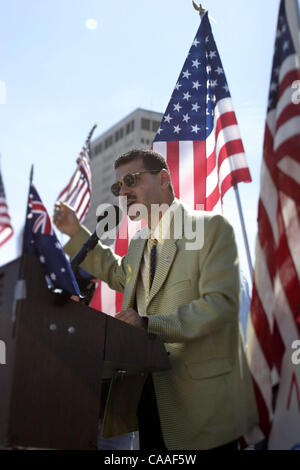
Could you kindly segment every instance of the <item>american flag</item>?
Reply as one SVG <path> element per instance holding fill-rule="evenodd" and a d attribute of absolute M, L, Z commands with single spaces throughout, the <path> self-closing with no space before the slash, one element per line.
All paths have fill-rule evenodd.
<path fill-rule="evenodd" d="M 25 229 L 24 232 L 24 244 L 23 251 L 24 253 L 38 256 L 44 268 L 48 285 L 52 288 L 61 289 L 72 295 L 80 296 L 80 291 L 69 262 L 67 259 L 62 247 L 55 234 L 50 217 L 34 185 L 31 182 L 29 194 Z"/>
<path fill-rule="evenodd" d="M 59 201 L 69 204 L 75 211 L 80 222 L 82 222 L 89 208 L 91 197 L 91 176 L 89 152 L 87 147 L 85 145 L 76 161 L 77 165 L 77 168 L 70 181 L 66 187 L 61 192 L 58 197 Z"/>
<path fill-rule="evenodd" d="M 106 283 L 99 281 L 92 300 L 90 306 L 95 309 L 106 313 L 113 316 L 122 309 L 123 293 L 112 290 Z M 113 246 L 112 247 L 118 256 L 125 256 L 127 253 L 129 244 L 136 231 L 142 228 L 146 224 L 143 222 L 133 222 L 128 217 L 124 217 L 120 225 L 119 231 Z"/>
<path fill-rule="evenodd" d="M 213 36 L 207 12 L 205 13 L 182 70 L 180 74 L 170 101 L 154 140 L 153 149 L 166 157 L 170 169 L 174 188 L 176 196 L 194 208 L 201 208 L 208 211 L 221 208 L 222 198 L 228 189 L 240 182 L 250 182 L 251 179 L 225 74 Z"/>
<path fill-rule="evenodd" d="M 6 201 L 5 192 L 2 179 L 1 172 L 0 173 L 0 246 L 2 246 L 5 242 L 9 240 L 13 234 L 13 229 L 11 223 L 11 219 L 9 214 L 8 207 Z"/>
<path fill-rule="evenodd" d="M 203 18 L 180 75 L 168 106 L 154 140 L 152 148 L 164 156 L 168 163 L 176 196 L 192 207 L 209 211 L 221 208 L 221 198 L 230 187 L 242 181 L 250 183 L 251 179 L 227 83 L 222 65 L 212 33 L 207 12 Z M 123 294 L 114 292 L 104 282 L 100 281 L 91 305 L 95 308 L 113 314 L 121 310 Z M 128 241 L 118 236 L 114 246 L 115 252 L 121 256 L 127 253 L 129 243 L 139 225 L 124 218 L 120 230 L 128 234 Z"/>
<path fill-rule="evenodd" d="M 280 382 L 282 359 L 285 351 L 291 351 L 292 342 L 300 337 L 300 183 L 300 105 L 296 98 L 295 81 L 300 80 L 299 30 L 297 5 L 296 0 L 282 0 L 279 13 L 265 133 L 264 148 L 261 175 L 261 189 L 258 213 L 258 235 L 256 245 L 256 259 L 250 319 L 248 326 L 248 357 L 255 385 L 255 389 L 260 418 L 260 426 L 252 436 L 248 436 L 248 441 L 258 441 L 269 435 L 274 411 L 273 406 L 272 387 Z"/>

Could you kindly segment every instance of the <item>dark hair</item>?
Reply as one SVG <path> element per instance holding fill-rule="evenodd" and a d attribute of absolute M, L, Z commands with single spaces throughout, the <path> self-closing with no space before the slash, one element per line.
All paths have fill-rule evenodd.
<path fill-rule="evenodd" d="M 139 149 L 133 149 L 121 155 L 115 162 L 114 166 L 115 170 L 122 165 L 129 163 L 136 160 L 142 160 L 144 169 L 149 170 L 154 170 L 161 171 L 162 169 L 166 169 L 170 175 L 170 171 L 167 163 L 164 157 L 160 154 L 156 152 L 151 150 Z M 169 187 L 172 194 L 174 195 L 174 192 L 171 181 Z"/>

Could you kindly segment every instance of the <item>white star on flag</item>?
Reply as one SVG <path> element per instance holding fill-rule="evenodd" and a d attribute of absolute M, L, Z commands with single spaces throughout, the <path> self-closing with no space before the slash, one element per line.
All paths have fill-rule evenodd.
<path fill-rule="evenodd" d="M 191 74 L 190 72 L 189 74 L 189 70 L 185 70 L 187 71 L 183 72 L 183 77 L 189 79 L 189 78 Z"/>
<path fill-rule="evenodd" d="M 198 88 L 202 86 L 201 85 L 198 80 L 195 82 L 193 82 L 193 90 L 195 88 L 198 92 Z"/>
<path fill-rule="evenodd" d="M 189 101 L 190 97 L 191 99 L 191 94 L 190 96 L 189 92 L 185 93 L 184 92 L 183 99 Z"/>
<path fill-rule="evenodd" d="M 183 115 L 183 121 L 189 123 L 187 122 L 191 119 L 189 115 L 187 114 L 185 115 Z"/>
<path fill-rule="evenodd" d="M 178 133 L 181 131 L 181 127 L 180 129 L 179 125 L 175 126 L 174 127 L 174 133 L 180 134 Z"/>
<path fill-rule="evenodd" d="M 200 61 L 199 63 L 198 59 L 192 61 L 192 66 L 197 68 L 197 70 L 200 64 Z"/>
<path fill-rule="evenodd" d="M 197 124 L 194 126 L 192 126 L 192 132 L 195 132 L 197 134 L 200 129 Z"/>
<path fill-rule="evenodd" d="M 194 111 L 198 112 L 199 108 L 200 110 L 200 105 L 199 107 L 198 102 L 196 102 L 196 103 L 192 105 L 192 111 Z"/>
<path fill-rule="evenodd" d="M 174 111 L 176 111 L 180 112 L 180 109 L 183 107 L 181 107 L 179 102 L 175 105 L 174 106 Z"/>
<path fill-rule="evenodd" d="M 272 92 L 277 90 L 277 84 L 274 82 L 272 82 L 271 84 L 271 88 L 270 86 Z"/>
<path fill-rule="evenodd" d="M 283 51 L 285 51 L 289 49 L 289 41 L 286 41 L 283 46 Z"/>

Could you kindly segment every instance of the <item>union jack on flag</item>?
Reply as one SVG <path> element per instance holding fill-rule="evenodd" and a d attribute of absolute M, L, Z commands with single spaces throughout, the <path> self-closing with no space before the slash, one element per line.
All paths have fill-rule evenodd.
<path fill-rule="evenodd" d="M 300 162 L 300 104 L 294 98 L 297 93 L 295 87 L 300 79 L 300 55 L 298 9 L 296 0 L 282 0 L 280 5 L 266 123 L 263 158 L 261 172 L 261 189 L 258 212 L 258 234 L 256 244 L 256 259 L 250 319 L 248 326 L 248 357 L 254 381 L 260 420 L 260 426 L 252 436 L 248 436 L 248 441 L 258 441 L 269 435 L 274 413 L 272 387 L 281 383 L 283 357 L 286 351 L 290 354 L 292 343 L 300 337 Z M 290 429 L 281 429 L 287 434 Z"/>
<path fill-rule="evenodd" d="M 41 234 L 52 235 L 53 233 L 53 229 L 52 225 L 51 220 L 43 203 L 39 200 L 34 200 L 32 192 L 29 197 L 29 203 L 30 213 L 28 217 L 30 218 L 36 215 L 34 224 L 33 225 L 32 230 L 34 234 L 38 233 L 40 229 Z"/>
<path fill-rule="evenodd" d="M 195 209 L 198 207 L 208 211 L 221 208 L 222 198 L 228 189 L 240 182 L 250 182 L 251 178 L 247 163 L 229 90 L 221 60 L 214 40 L 207 11 L 203 18 L 184 65 L 153 143 L 153 149 L 165 157 L 170 168 L 175 195 Z"/>
<path fill-rule="evenodd" d="M 79 157 L 76 159 L 77 168 L 68 184 L 61 192 L 58 197 L 59 201 L 69 204 L 75 211 L 80 223 L 84 220 L 89 208 L 91 197 L 91 174 L 89 154 L 87 147 L 83 147 Z"/>
<path fill-rule="evenodd" d="M 72 295 L 80 296 L 80 290 L 78 286 L 73 272 L 60 243 L 55 234 L 50 217 L 35 187 L 32 183 L 30 187 L 27 212 L 26 223 L 24 233 L 24 253 L 38 256 L 44 268 L 48 285 L 52 288 L 62 289 Z"/>
<path fill-rule="evenodd" d="M 2 180 L 1 171 L 0 174 L 0 246 L 2 246 L 5 242 L 9 240 L 13 234 L 13 230 L 6 200 L 4 188 Z"/>

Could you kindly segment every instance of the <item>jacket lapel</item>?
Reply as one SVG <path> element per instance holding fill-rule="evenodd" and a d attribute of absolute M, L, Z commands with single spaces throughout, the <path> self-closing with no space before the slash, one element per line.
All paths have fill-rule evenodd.
<path fill-rule="evenodd" d="M 154 297 L 159 291 L 163 284 L 167 276 L 175 258 L 177 250 L 176 241 L 172 240 L 165 240 L 162 249 L 161 255 L 158 263 L 156 267 L 155 274 L 150 292 L 148 304 L 151 302 Z"/>

